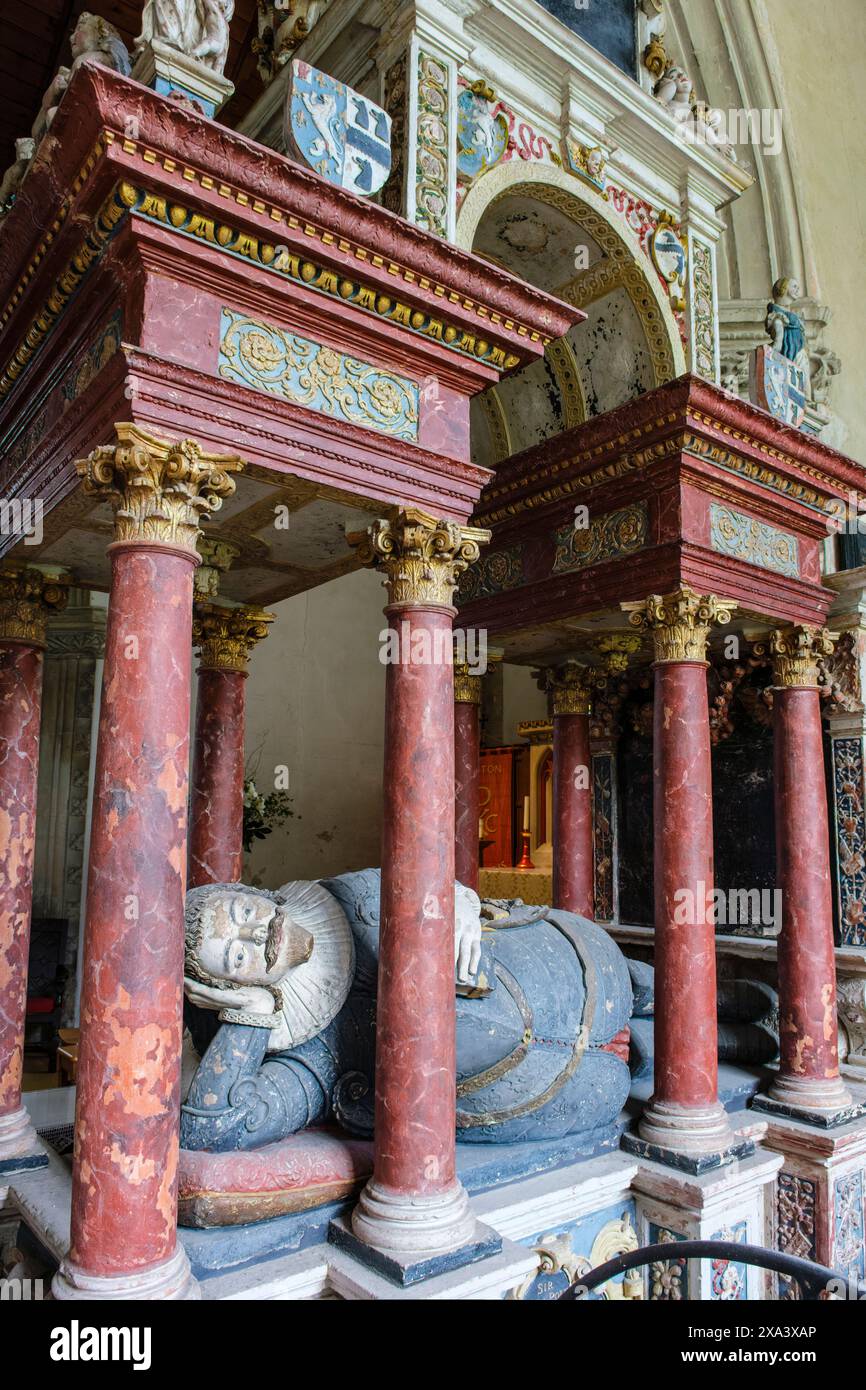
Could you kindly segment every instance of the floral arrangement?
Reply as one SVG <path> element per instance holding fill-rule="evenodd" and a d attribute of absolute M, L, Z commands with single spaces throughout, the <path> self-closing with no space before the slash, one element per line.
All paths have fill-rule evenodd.
<path fill-rule="evenodd" d="M 291 796 L 284 790 L 276 790 L 266 795 L 260 794 L 252 777 L 246 777 L 244 783 L 243 814 L 243 847 L 245 852 L 250 852 L 254 841 L 264 839 L 294 815 Z"/>

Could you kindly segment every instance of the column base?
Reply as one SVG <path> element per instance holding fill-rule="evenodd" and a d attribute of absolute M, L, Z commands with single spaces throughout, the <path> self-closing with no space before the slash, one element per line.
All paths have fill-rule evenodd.
<path fill-rule="evenodd" d="M 855 1102 L 850 1092 L 839 1077 L 826 1080 L 784 1076 L 778 1076 L 771 1085 L 767 1093 L 755 1096 L 752 1102 L 752 1109 L 759 1112 L 795 1120 L 824 1129 L 836 1128 L 866 1115 L 866 1105 Z"/>
<path fill-rule="evenodd" d="M 192 1274 L 185 1250 L 180 1245 L 171 1259 L 159 1265 L 112 1276 L 92 1274 L 65 1258 L 52 1282 L 52 1296 L 57 1301 L 192 1301 L 202 1298 L 200 1288 Z"/>
<path fill-rule="evenodd" d="M 390 1278 L 404 1285 L 485 1257 L 500 1248 L 499 1238 L 480 1225 L 470 1210 L 468 1195 L 459 1180 L 445 1191 L 429 1195 L 404 1194 L 378 1184 L 374 1177 L 367 1184 L 349 1221 L 339 1218 L 331 1223 L 329 1239 L 347 1249 L 359 1259 L 366 1260 Z"/>
<path fill-rule="evenodd" d="M 49 1161 L 48 1154 L 40 1144 L 26 1108 L 22 1106 L 17 1110 L 0 1118 L 0 1176 L 36 1168 L 47 1166 Z"/>
<path fill-rule="evenodd" d="M 349 1218 L 340 1216 L 330 1222 L 328 1234 L 329 1242 L 354 1257 L 357 1261 L 401 1287 L 410 1287 L 429 1279 L 452 1272 L 499 1254 L 502 1248 L 502 1238 L 491 1228 L 476 1220 L 471 1221 L 467 1240 L 459 1246 L 445 1252 L 429 1255 L 418 1252 L 388 1252 L 364 1242 L 353 1230 Z"/>
<path fill-rule="evenodd" d="M 753 1141 L 734 1134 L 724 1107 L 719 1102 L 706 1106 L 684 1106 L 652 1098 L 639 1121 L 637 1133 L 623 1135 L 622 1144 L 626 1151 L 648 1160 L 661 1163 L 692 1174 L 698 1174 L 745 1156 L 755 1150 Z"/>

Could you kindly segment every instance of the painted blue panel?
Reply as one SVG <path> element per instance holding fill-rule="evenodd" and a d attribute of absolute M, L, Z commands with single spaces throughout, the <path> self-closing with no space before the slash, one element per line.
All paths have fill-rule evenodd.
<path fill-rule="evenodd" d="M 294 333 L 226 308 L 222 309 L 218 374 L 226 379 L 344 421 L 413 442 L 418 440 L 420 391 L 417 383 Z"/>
<path fill-rule="evenodd" d="M 631 77 L 636 78 L 635 0 L 539 0 L 543 7 L 557 19 L 608 58 Z"/>

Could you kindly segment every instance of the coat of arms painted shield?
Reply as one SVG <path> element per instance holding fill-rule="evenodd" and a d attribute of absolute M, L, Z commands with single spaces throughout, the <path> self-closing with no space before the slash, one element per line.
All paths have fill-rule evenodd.
<path fill-rule="evenodd" d="M 798 428 L 802 425 L 810 395 L 810 388 L 805 367 L 791 360 L 773 348 L 765 345 L 757 348 L 752 358 L 750 372 L 750 395 L 753 403 L 789 425 Z"/>
<path fill-rule="evenodd" d="M 295 58 L 292 62 L 287 95 L 286 118 L 286 144 L 289 155 L 304 163 L 330 182 L 355 194 L 368 195 L 376 193 L 386 181 L 391 169 L 391 119 L 385 111 L 365 97 L 321 71 Z"/>

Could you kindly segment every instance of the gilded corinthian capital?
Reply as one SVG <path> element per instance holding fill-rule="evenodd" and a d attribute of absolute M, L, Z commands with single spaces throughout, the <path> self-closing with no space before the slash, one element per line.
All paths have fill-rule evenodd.
<path fill-rule="evenodd" d="M 455 662 L 453 667 L 454 695 L 454 703 L 480 705 L 482 701 L 482 677 L 474 673 L 467 662 Z"/>
<path fill-rule="evenodd" d="M 451 608 L 453 595 L 460 576 L 479 556 L 481 545 L 490 541 L 490 531 L 435 518 L 418 509 L 409 508 L 388 519 L 377 520 L 365 531 L 349 534 L 346 541 L 356 549 L 363 565 L 382 571 L 390 605 L 421 604 Z"/>
<path fill-rule="evenodd" d="M 621 608 L 629 614 L 629 622 L 635 627 L 648 630 L 653 636 L 656 663 L 679 662 L 702 662 L 706 660 L 706 647 L 711 626 L 728 624 L 737 605 L 731 600 L 721 599 L 713 595 L 702 596 L 686 586 L 668 596 L 652 595 L 644 601 L 621 604 Z"/>
<path fill-rule="evenodd" d="M 168 441 L 152 437 L 131 423 L 116 424 L 117 444 L 97 448 L 88 458 L 75 463 L 86 492 L 109 499 L 115 510 L 115 543 L 154 543 L 179 549 L 198 557 L 196 546 L 201 513 L 218 509 L 235 491 L 235 482 L 229 475 L 244 467 L 239 457 L 206 453 L 194 440 Z"/>
<path fill-rule="evenodd" d="M 791 625 L 771 632 L 767 641 L 755 644 L 753 650 L 757 656 L 767 654 L 772 656 L 774 670 L 774 684 L 778 687 L 817 687 L 819 679 L 819 663 L 822 658 L 832 655 L 839 634 L 808 625 Z"/>
<path fill-rule="evenodd" d="M 553 694 L 553 703 L 554 715 L 591 714 L 592 696 L 594 688 L 604 685 L 605 677 L 593 667 L 581 666 L 570 660 L 559 668 L 545 668 L 542 687 Z"/>
<path fill-rule="evenodd" d="M 7 642 L 11 641 L 44 648 L 47 640 L 46 630 L 48 617 L 63 611 L 67 603 L 70 578 L 65 575 L 47 573 L 35 568 L 9 564 L 0 571 L 0 641 Z"/>
<path fill-rule="evenodd" d="M 202 602 L 195 604 L 193 619 L 193 646 L 200 650 L 201 669 L 246 673 L 251 649 L 266 637 L 275 615 L 258 608 L 244 606 L 233 608 Z"/>

